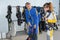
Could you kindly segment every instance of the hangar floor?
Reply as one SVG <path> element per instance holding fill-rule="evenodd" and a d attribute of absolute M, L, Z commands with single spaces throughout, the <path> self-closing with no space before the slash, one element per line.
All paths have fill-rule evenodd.
<path fill-rule="evenodd" d="M 16 36 L 11 39 L 13 40 L 26 40 L 27 36 L 28 35 L 23 32 L 23 31 L 21 32 L 17 32 Z M 47 39 L 46 36 L 46 32 L 41 32 L 43 33 L 38 35 L 38 40 L 46 40 Z M 54 40 L 60 40 L 60 36 L 59 33 L 60 35 L 60 30 L 56 30 L 58 31 L 54 31 Z M 10 40 L 8 39 L 2 39 L 5 40 Z M 2 40 L 1 38 L 0 40 Z"/>
<path fill-rule="evenodd" d="M 29 36 L 23 31 L 18 31 L 20 32 L 17 32 L 15 37 L 12 38 L 12 40 L 27 40 L 25 39 Z M 59 29 L 54 31 L 53 36 L 54 34 L 53 39 L 56 40 L 60 40 L 60 34 L 59 36 L 60 32 L 60 25 L 58 27 Z M 38 35 L 38 40 L 47 40 L 47 37 L 46 32 L 41 32 L 43 33 Z M 11 40 L 9 39 L 0 39 L 1 40 Z M 57 24 L 60 24 L 60 23 L 59 21 Z"/>

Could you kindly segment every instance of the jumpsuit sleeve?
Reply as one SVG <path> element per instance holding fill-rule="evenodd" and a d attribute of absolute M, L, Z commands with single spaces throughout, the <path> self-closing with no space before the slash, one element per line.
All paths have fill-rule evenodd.
<path fill-rule="evenodd" d="M 36 8 L 35 10 L 34 17 L 34 25 L 36 25 L 38 20 L 38 16 L 36 12 Z"/>
<path fill-rule="evenodd" d="M 27 23 L 29 23 L 29 18 L 27 17 L 29 17 L 28 13 L 25 12 L 26 20 Z"/>

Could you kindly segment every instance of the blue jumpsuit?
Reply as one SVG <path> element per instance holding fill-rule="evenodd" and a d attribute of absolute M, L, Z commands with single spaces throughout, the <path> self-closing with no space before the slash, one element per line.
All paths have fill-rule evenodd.
<path fill-rule="evenodd" d="M 37 35 L 38 31 L 38 17 L 36 13 L 36 9 L 34 8 L 30 9 L 32 10 L 25 9 L 25 13 L 26 19 L 27 24 L 29 21 L 32 26 L 29 27 L 29 30 L 28 35 L 32 34 L 32 33 Z M 36 25 L 36 28 L 34 30 L 34 25 Z M 31 39 L 34 40 L 36 39 Z"/>

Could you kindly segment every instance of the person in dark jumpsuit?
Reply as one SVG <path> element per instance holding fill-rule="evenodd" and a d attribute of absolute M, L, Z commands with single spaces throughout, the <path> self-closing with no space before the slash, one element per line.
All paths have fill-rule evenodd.
<path fill-rule="evenodd" d="M 42 31 L 45 31 L 46 27 L 45 24 L 45 20 L 44 15 L 45 17 L 45 12 L 44 11 L 40 13 L 41 17 L 41 21 L 40 24 Z"/>
<path fill-rule="evenodd" d="M 24 5 L 26 5 L 27 9 L 25 9 L 26 22 L 27 22 L 29 29 L 28 34 L 31 39 L 29 40 L 37 40 L 38 28 L 38 17 L 36 12 L 36 8 L 32 8 L 30 3 L 28 2 Z"/>

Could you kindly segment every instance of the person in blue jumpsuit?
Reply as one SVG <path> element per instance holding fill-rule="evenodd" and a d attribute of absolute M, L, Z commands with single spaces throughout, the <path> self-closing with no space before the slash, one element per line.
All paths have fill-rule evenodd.
<path fill-rule="evenodd" d="M 29 40 L 37 40 L 38 28 L 38 17 L 36 13 L 36 9 L 31 7 L 31 5 L 28 1 L 25 5 L 26 5 L 27 9 L 25 9 L 26 22 L 27 22 L 29 29 L 28 34 L 31 39 Z"/>

